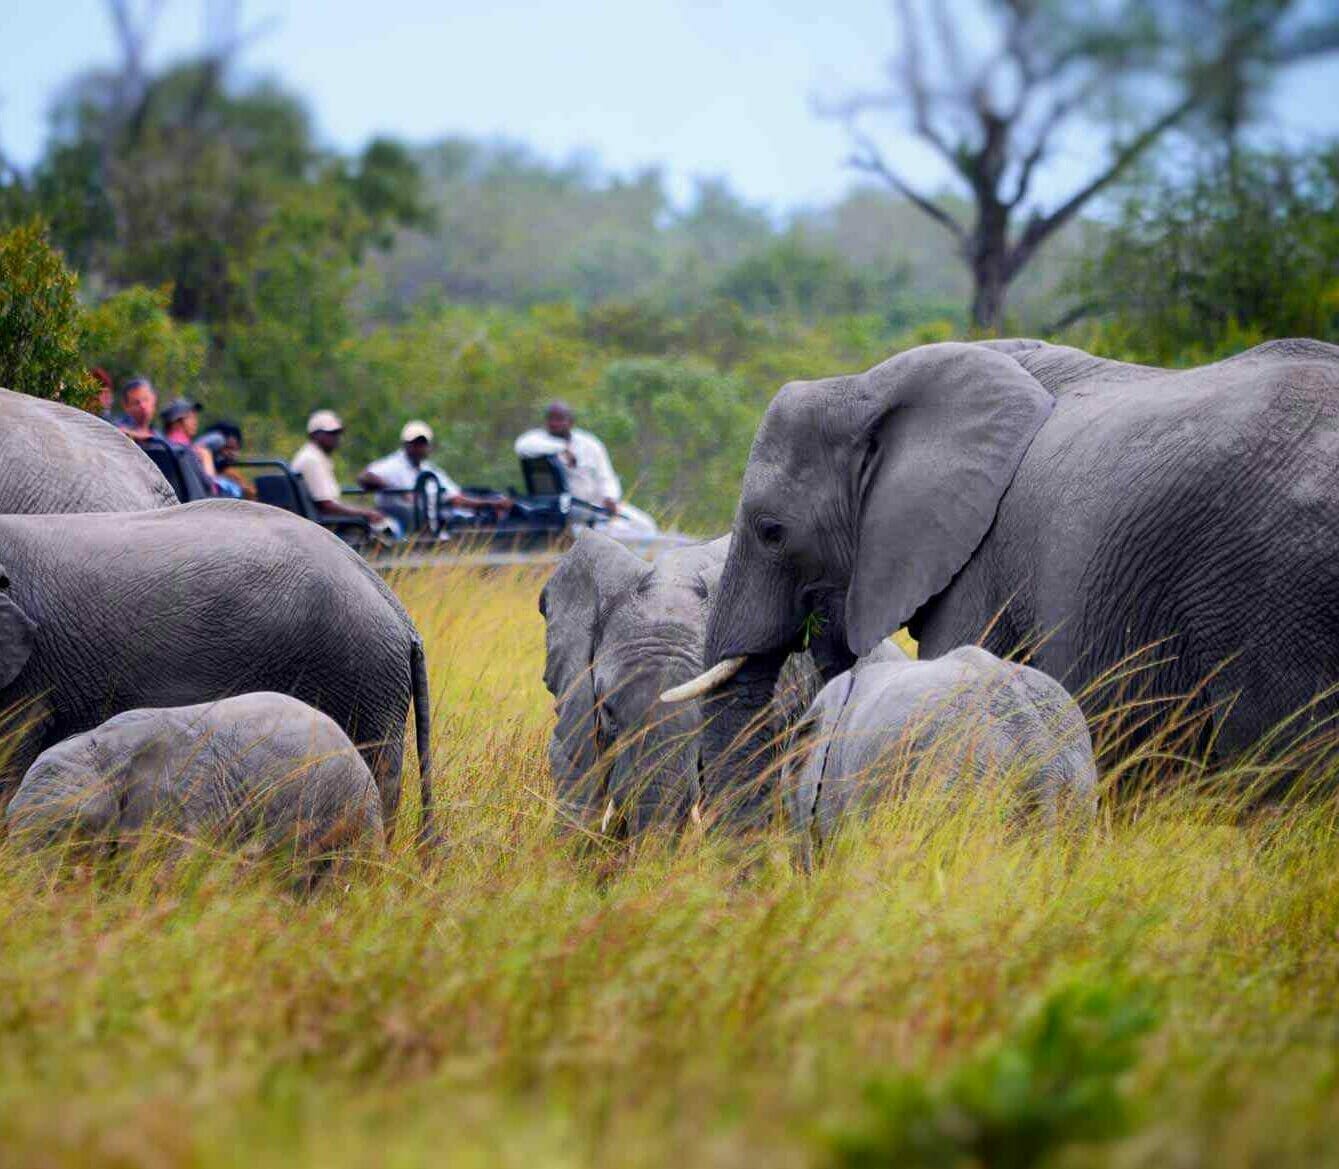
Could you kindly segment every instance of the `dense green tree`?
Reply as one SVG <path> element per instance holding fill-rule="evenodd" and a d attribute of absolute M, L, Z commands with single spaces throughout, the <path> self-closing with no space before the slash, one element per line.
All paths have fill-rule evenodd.
<path fill-rule="evenodd" d="M 0 233 L 0 386 L 44 398 L 58 399 L 77 406 L 90 405 L 95 389 L 81 357 L 80 307 L 77 298 L 78 279 L 49 242 L 45 223 L 34 219 Z"/>
<path fill-rule="evenodd" d="M 1316 155 L 1215 153 L 1188 177 L 1166 178 L 1128 190 L 1103 248 L 1079 270 L 1074 286 L 1083 308 L 1103 322 L 1094 343 L 1150 361 L 1183 364 L 1233 351 L 1269 337 L 1310 336 L 1339 341 L 1339 146 Z"/>
<path fill-rule="evenodd" d="M 200 394 L 207 359 L 207 339 L 201 326 L 178 323 L 169 315 L 170 293 L 166 288 L 150 288 L 136 284 L 101 301 L 83 314 L 81 348 L 88 365 L 103 368 L 119 383 L 134 373 L 149 376 L 164 394 Z"/>
<path fill-rule="evenodd" d="M 631 496 L 653 501 L 659 510 L 677 518 L 703 515 L 703 500 L 718 502 L 716 522 L 724 527 L 737 492 L 760 406 L 741 378 L 719 372 L 700 360 L 637 358 L 612 362 L 605 371 L 585 423 L 602 436 Z"/>
<path fill-rule="evenodd" d="M 894 269 L 881 275 L 873 270 L 857 268 L 834 252 L 813 247 L 800 233 L 793 232 L 738 262 L 723 276 L 716 290 L 722 297 L 734 301 L 751 313 L 767 315 L 794 315 L 805 319 L 872 312 L 891 306 L 906 284 L 905 272 Z"/>
<path fill-rule="evenodd" d="M 390 139 L 376 139 L 353 161 L 319 151 L 306 109 L 299 100 L 271 82 L 233 85 L 221 58 L 208 58 L 176 66 L 144 80 L 128 102 L 123 76 L 88 73 L 67 88 L 54 113 L 52 141 L 30 182 L 30 200 L 51 218 L 54 236 L 87 269 L 116 287 L 136 283 L 171 287 L 171 312 L 176 319 L 225 325 L 247 312 L 249 291 L 237 276 L 260 262 L 259 250 L 276 242 L 273 224 L 298 199 L 329 209 L 325 221 L 351 269 L 371 246 L 390 246 L 394 226 L 426 224 L 417 169 L 407 149 Z"/>

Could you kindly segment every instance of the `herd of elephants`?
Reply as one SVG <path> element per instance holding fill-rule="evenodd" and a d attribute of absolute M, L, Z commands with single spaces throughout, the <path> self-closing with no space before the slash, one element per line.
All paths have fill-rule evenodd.
<path fill-rule="evenodd" d="M 1192 717 L 1204 754 L 1225 762 L 1266 746 L 1274 759 L 1339 758 L 1339 348 L 1312 340 L 1278 340 L 1206 367 L 1172 370 L 1115 362 L 1036 340 L 927 344 L 859 374 L 785 385 L 763 414 L 748 461 L 731 534 L 643 559 L 598 531 L 582 531 L 543 587 L 547 684 L 557 707 L 549 754 L 562 820 L 618 837 L 699 820 L 720 830 L 751 828 L 783 814 L 808 852 L 850 815 L 915 783 L 971 786 L 1008 776 L 1010 795 L 1046 816 L 1094 807 L 1097 778 L 1088 718 L 1117 707 L 1139 712 L 1126 741 L 1156 732 L 1158 711 Z M 424 834 L 434 838 L 428 668 L 421 635 L 388 586 L 352 549 L 315 523 L 260 504 L 221 500 L 180 505 L 149 459 L 109 424 L 59 404 L 0 390 L 0 804 L 9 834 L 31 848 L 77 839 L 115 846 L 149 823 L 291 849 L 321 865 L 350 845 L 383 840 L 399 801 L 406 720 L 413 705 Z M 887 639 L 905 627 L 919 646 L 914 661 Z"/>

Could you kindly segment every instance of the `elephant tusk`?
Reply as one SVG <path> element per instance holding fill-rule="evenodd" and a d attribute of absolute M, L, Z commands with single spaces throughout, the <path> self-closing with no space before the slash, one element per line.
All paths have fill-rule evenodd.
<path fill-rule="evenodd" d="M 734 676 L 740 670 L 747 660 L 745 656 L 724 659 L 697 677 L 685 683 L 667 690 L 660 695 L 661 701 L 668 704 L 681 702 L 700 697 L 717 689 Z"/>
<path fill-rule="evenodd" d="M 603 816 L 600 829 L 601 833 L 607 833 L 610 824 L 614 818 L 616 810 L 614 800 L 611 798 L 608 803 Z"/>

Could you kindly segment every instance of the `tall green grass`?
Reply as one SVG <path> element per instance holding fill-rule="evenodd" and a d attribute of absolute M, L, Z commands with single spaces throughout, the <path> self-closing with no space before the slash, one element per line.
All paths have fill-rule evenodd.
<path fill-rule="evenodd" d="M 1327 1164 L 1339 1157 L 1339 839 L 1334 802 L 1311 798 L 1248 813 L 1231 794 L 1242 777 L 1203 775 L 1177 751 L 1140 748 L 1159 781 L 1077 833 L 1030 831 L 972 811 L 928 817 L 913 798 L 846 832 L 810 874 L 798 870 L 780 833 L 740 846 L 703 833 L 626 845 L 555 835 L 546 757 L 551 702 L 540 681 L 543 649 L 537 574 L 407 573 L 395 583 L 428 640 L 445 853 L 425 869 L 403 824 L 390 855 L 303 900 L 291 897 L 263 864 L 205 854 L 189 865 L 133 861 L 58 871 L 0 845 L 0 1166 L 953 1165 L 1273 1166 Z"/>

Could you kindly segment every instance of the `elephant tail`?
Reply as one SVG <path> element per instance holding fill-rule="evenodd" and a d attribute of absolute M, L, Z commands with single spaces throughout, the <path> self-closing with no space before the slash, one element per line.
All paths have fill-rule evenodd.
<path fill-rule="evenodd" d="M 411 681 L 415 723 L 416 749 L 419 763 L 421 810 L 420 841 L 425 843 L 432 842 L 435 836 L 433 821 L 432 790 L 430 697 L 425 655 L 422 641 L 416 638 L 411 649 Z"/>

